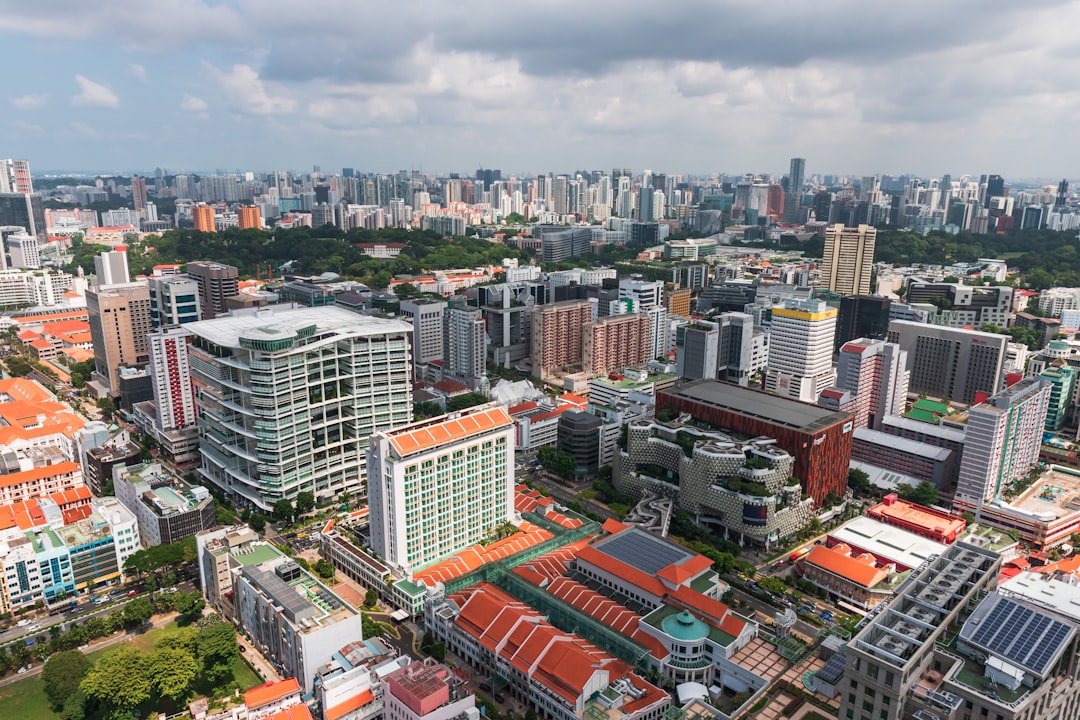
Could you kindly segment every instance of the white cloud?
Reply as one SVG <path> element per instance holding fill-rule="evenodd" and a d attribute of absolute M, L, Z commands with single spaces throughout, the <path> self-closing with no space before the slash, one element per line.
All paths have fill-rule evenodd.
<path fill-rule="evenodd" d="M 116 94 L 103 84 L 96 83 L 81 75 L 76 75 L 75 79 L 80 88 L 80 92 L 72 98 L 72 105 L 114 108 L 119 106 L 119 100 Z"/>
<path fill-rule="evenodd" d="M 207 61 L 203 61 L 203 67 L 225 95 L 231 107 L 241 114 L 256 115 L 268 115 L 290 113 L 296 108 L 296 102 L 293 98 L 271 91 L 270 85 L 261 80 L 257 71 L 248 64 L 236 64 L 229 70 L 222 70 Z"/>
<path fill-rule="evenodd" d="M 207 103 L 201 98 L 190 95 L 185 95 L 180 104 L 180 109 L 192 113 L 204 113 L 207 109 Z"/>
<path fill-rule="evenodd" d="M 86 137 L 98 137 L 98 134 L 97 130 L 85 123 L 80 121 L 73 121 L 68 124 L 75 132 Z"/>
<path fill-rule="evenodd" d="M 32 110 L 42 108 L 48 104 L 49 98 L 47 94 L 42 93 L 40 94 L 28 94 L 23 96 L 9 98 L 11 105 L 20 110 Z"/>
<path fill-rule="evenodd" d="M 147 73 L 146 69 L 143 65 L 136 63 L 128 65 L 127 71 L 130 76 L 141 82 L 146 82 L 147 78 Z"/>

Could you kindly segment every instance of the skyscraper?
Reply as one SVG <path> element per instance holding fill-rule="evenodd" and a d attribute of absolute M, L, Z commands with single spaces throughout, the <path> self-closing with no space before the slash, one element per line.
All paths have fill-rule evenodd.
<path fill-rule="evenodd" d="M 258 206 L 242 206 L 237 210 L 238 218 L 238 226 L 240 230 L 249 229 L 262 229 L 262 223 L 260 210 Z"/>
<path fill-rule="evenodd" d="M 183 327 L 195 336 L 189 347 L 192 375 L 197 387 L 202 478 L 220 488 L 234 502 L 268 512 L 279 498 L 295 498 L 300 491 L 308 491 L 323 499 L 336 498 L 341 492 L 363 494 L 367 438 L 373 433 L 406 424 L 412 421 L 412 388 L 408 338 L 413 329 L 406 323 L 363 316 L 337 307 L 277 309 L 271 307 L 246 315 L 189 323 Z"/>
<path fill-rule="evenodd" d="M 202 320 L 212 319 L 227 312 L 226 299 L 238 295 L 238 271 L 236 267 L 208 261 L 197 261 L 186 263 L 186 274 L 198 284 L 200 297 L 200 311 Z"/>
<path fill-rule="evenodd" d="M 533 373 L 542 378 L 549 377 L 556 371 L 580 366 L 582 361 L 582 327 L 592 320 L 592 308 L 590 302 L 583 300 L 568 301 L 534 306 L 531 317 L 531 357 Z"/>
<path fill-rule="evenodd" d="M 881 296 L 861 295 L 852 295 L 841 298 L 837 326 L 836 345 L 837 349 L 847 342 L 857 338 L 884 339 L 888 333 L 890 298 Z"/>
<path fill-rule="evenodd" d="M 443 316 L 444 323 L 443 340 L 443 372 L 444 378 L 456 380 L 467 385 L 473 390 L 479 389 L 486 378 L 486 324 L 479 308 L 451 304 L 447 307 Z"/>
<path fill-rule="evenodd" d="M 149 287 L 142 283 L 123 283 L 100 287 L 91 287 L 86 292 L 88 316 L 94 350 L 95 370 L 90 384 L 99 396 L 109 395 L 114 397 L 119 394 L 118 369 L 122 366 L 136 367 L 145 365 L 149 359 L 146 343 L 146 336 L 151 330 Z"/>
<path fill-rule="evenodd" d="M 826 229 L 823 266 L 822 267 L 822 286 L 829 291 L 843 295 L 870 294 L 870 283 L 876 239 L 876 228 L 864 224 L 854 228 L 849 228 L 839 224 L 833 224 Z"/>
<path fill-rule="evenodd" d="M 96 286 L 107 286 L 115 284 L 130 283 L 130 275 L 127 254 L 127 247 L 119 244 L 110 251 L 103 251 L 94 258 Z"/>
<path fill-rule="evenodd" d="M 800 221 L 801 205 L 805 179 L 805 158 L 791 158 L 788 178 L 788 191 L 785 197 L 783 221 L 788 224 L 795 224 Z"/>
<path fill-rule="evenodd" d="M 852 413 L 855 428 L 879 429 L 883 418 L 887 415 L 899 415 L 905 408 L 909 374 L 906 367 L 906 354 L 898 345 L 878 340 L 860 338 L 847 343 L 840 349 L 835 388 L 850 394 L 852 401 L 842 409 Z"/>
<path fill-rule="evenodd" d="M 33 193 L 32 180 L 28 160 L 10 159 L 0 159 L 0 193 L 14 193 L 26 195 Z"/>
<path fill-rule="evenodd" d="M 153 277 L 148 280 L 151 305 L 151 319 L 154 329 L 169 328 L 200 320 L 199 295 L 199 284 L 184 273 L 170 276 Z"/>
<path fill-rule="evenodd" d="M 483 406 L 372 434 L 368 441 L 367 456 L 371 548 L 390 566 L 409 578 L 415 570 L 429 566 L 489 537 L 498 528 L 514 520 L 514 421 L 502 407 Z"/>
<path fill-rule="evenodd" d="M 147 340 L 149 347 L 150 367 L 156 410 L 156 424 L 158 429 L 165 432 L 184 429 L 193 426 L 196 420 L 196 408 L 188 352 L 188 346 L 193 336 L 184 328 L 174 327 L 149 334 Z"/>
<path fill-rule="evenodd" d="M 909 321 L 894 320 L 890 324 L 887 339 L 890 343 L 897 343 L 907 353 L 911 392 L 923 393 L 939 399 L 968 403 L 973 402 L 977 393 L 994 394 L 1001 388 L 1005 360 L 1010 340 L 1009 336 L 957 328 L 944 327 Z"/>
<path fill-rule="evenodd" d="M 444 316 L 446 309 L 446 302 L 442 300 L 421 300 L 400 302 L 399 309 L 403 318 L 413 324 L 412 355 L 414 367 L 419 367 L 430 362 L 443 359 L 444 345 Z"/>
<path fill-rule="evenodd" d="M 815 402 L 821 391 L 832 384 L 835 378 L 831 363 L 837 311 L 818 300 L 793 301 L 788 299 L 781 307 L 773 308 L 765 382 L 765 388 L 770 392 L 805 402 Z"/>
<path fill-rule="evenodd" d="M 584 325 L 582 331 L 582 366 L 585 373 L 596 376 L 629 368 L 642 368 L 652 359 L 652 330 L 653 322 L 648 314 L 628 314 L 605 317 Z"/>
<path fill-rule="evenodd" d="M 29 234 L 39 238 L 40 242 L 46 242 L 46 223 L 42 198 L 40 194 L 6 193 L 0 193 L 0 226 L 24 228 Z"/>
<path fill-rule="evenodd" d="M 1000 175 L 992 174 L 987 176 L 985 197 L 984 200 L 984 208 L 990 208 L 992 199 L 996 197 L 1001 197 L 1005 195 L 1003 178 Z"/>
<path fill-rule="evenodd" d="M 131 186 L 133 206 L 136 211 L 144 211 L 148 203 L 147 187 L 145 178 L 136 175 L 131 178 Z"/>

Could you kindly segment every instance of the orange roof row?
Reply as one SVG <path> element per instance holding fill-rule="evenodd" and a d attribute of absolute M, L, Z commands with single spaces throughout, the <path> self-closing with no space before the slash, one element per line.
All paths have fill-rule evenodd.
<path fill-rule="evenodd" d="M 23 471 L 0 475 L 0 486 L 9 487 L 46 478 L 72 473 L 80 469 L 79 463 L 66 461 L 51 465 L 36 467 Z"/>
<path fill-rule="evenodd" d="M 431 585 L 443 583 L 466 574 L 488 563 L 515 555 L 552 537 L 551 533 L 540 527 L 527 522 L 521 522 L 518 533 L 486 546 L 477 544 L 466 548 L 453 557 L 415 574 L 414 581 Z"/>
<path fill-rule="evenodd" d="M 342 702 L 324 710 L 324 716 L 325 720 L 338 720 L 345 715 L 354 711 L 371 703 L 374 699 L 373 693 L 370 689 L 366 689 Z"/>
<path fill-rule="evenodd" d="M 15 502 L 0 507 L 0 530 L 15 528 L 25 531 L 45 524 L 46 520 L 37 498 L 31 498 L 24 501 Z M 65 525 L 71 524 L 90 515 L 92 511 L 90 490 L 84 486 L 50 494 L 49 498 L 54 501 L 62 513 Z"/>
<path fill-rule="evenodd" d="M 313 720 L 310 710 L 306 704 L 300 703 L 280 710 L 268 716 L 266 720 Z"/>
<path fill-rule="evenodd" d="M 820 545 L 815 546 L 802 562 L 815 566 L 863 587 L 873 587 L 886 578 L 888 574 L 885 570 L 877 567 L 872 556 L 850 556 L 850 548 L 840 543 L 831 547 Z"/>
<path fill-rule="evenodd" d="M 486 410 L 467 414 L 457 418 L 419 426 L 407 426 L 400 431 L 390 431 L 389 441 L 394 450 L 402 457 L 447 443 L 459 441 L 478 434 L 510 426 L 513 422 L 501 406 Z"/>

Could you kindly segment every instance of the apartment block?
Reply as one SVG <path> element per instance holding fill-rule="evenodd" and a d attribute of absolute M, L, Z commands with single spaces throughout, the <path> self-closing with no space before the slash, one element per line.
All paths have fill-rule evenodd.
<path fill-rule="evenodd" d="M 653 358 L 654 345 L 652 335 L 655 325 L 653 316 L 641 314 L 630 314 L 605 317 L 585 324 L 582 329 L 582 368 L 585 373 L 593 376 L 602 375 L 626 368 L 642 368 Z"/>
<path fill-rule="evenodd" d="M 533 373 L 542 378 L 551 377 L 557 372 L 580 367 L 582 363 L 582 336 L 584 326 L 592 321 L 592 307 L 588 301 L 572 300 L 533 307 L 531 322 L 531 356 Z"/>
<path fill-rule="evenodd" d="M 909 391 L 968 404 L 973 402 L 977 393 L 994 394 L 1002 388 L 1005 361 L 1010 340 L 1009 336 L 964 329 L 957 329 L 895 319 L 889 324 L 888 342 L 898 344 L 901 350 L 907 353 L 907 367 L 910 372 Z"/>

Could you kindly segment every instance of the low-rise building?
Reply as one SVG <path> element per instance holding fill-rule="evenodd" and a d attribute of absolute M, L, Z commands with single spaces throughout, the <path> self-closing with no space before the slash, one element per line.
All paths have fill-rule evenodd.
<path fill-rule="evenodd" d="M 956 541 L 963 533 L 968 523 L 960 516 L 900 499 L 896 494 L 889 494 L 884 497 L 882 502 L 873 506 L 866 511 L 866 516 L 944 544 L 950 544 Z"/>
<path fill-rule="evenodd" d="M 929 482 L 941 489 L 948 489 L 958 470 L 957 456 L 952 450 L 927 444 L 867 428 L 857 428 L 853 433 L 851 456 L 852 461 L 884 469 L 921 481 Z"/>
<path fill-rule="evenodd" d="M 114 468 L 114 488 L 116 496 L 138 519 L 141 539 L 145 547 L 175 543 L 216 525 L 214 501 L 205 487 L 189 485 L 157 463 L 134 465 Z"/>
<path fill-rule="evenodd" d="M 446 666 L 432 661 L 416 661 L 387 675 L 383 681 L 384 717 L 394 720 L 478 720 L 481 716 L 475 702 L 475 698 L 461 681 L 456 678 Z"/>
<path fill-rule="evenodd" d="M 857 553 L 842 543 L 829 546 L 821 545 L 814 546 L 798 565 L 798 574 L 805 580 L 827 591 L 832 602 L 851 605 L 861 610 L 868 610 L 889 599 L 906 576 L 906 573 L 898 573 L 893 565 L 878 566 L 876 558 L 868 553 Z"/>

